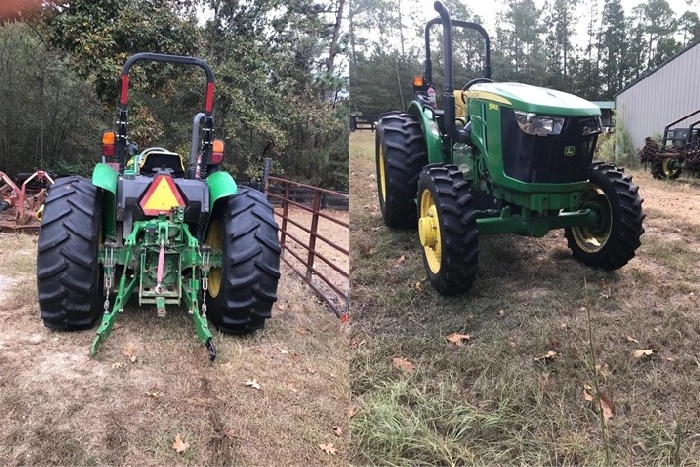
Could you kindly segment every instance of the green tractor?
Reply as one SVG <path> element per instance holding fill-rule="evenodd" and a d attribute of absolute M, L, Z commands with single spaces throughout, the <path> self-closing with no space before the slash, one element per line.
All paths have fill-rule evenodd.
<path fill-rule="evenodd" d="M 428 22 L 425 29 L 426 59 L 424 74 L 413 79 L 414 96 L 405 113 L 393 112 L 382 115 L 378 123 L 376 137 L 376 167 L 381 212 L 387 227 L 404 228 L 417 226 L 428 279 L 441 294 L 462 294 L 472 287 L 477 275 L 479 250 L 479 235 L 511 233 L 540 237 L 555 229 L 564 229 L 568 245 L 577 260 L 590 267 L 611 270 L 621 268 L 634 256 L 643 231 L 642 199 L 630 177 L 612 164 L 591 161 L 598 135 L 602 130 L 599 108 L 590 102 L 566 93 L 518 83 L 495 83 L 490 78 L 490 39 L 481 25 L 452 19 L 439 0 L 434 6 L 440 16 Z M 484 76 L 470 81 L 460 90 L 454 90 L 452 74 L 452 27 L 475 30 L 485 39 Z M 430 52 L 430 27 L 442 23 L 445 58 L 443 109 L 438 109 L 435 103 Z"/>
<path fill-rule="evenodd" d="M 221 170 L 224 152 L 224 142 L 213 138 L 213 106 L 214 76 L 209 64 L 198 58 L 140 52 L 127 60 L 122 71 L 120 108 L 117 130 L 104 132 L 102 139 L 102 162 L 95 166 L 91 180 L 78 176 L 59 178 L 51 188 L 44 206 L 38 243 L 37 274 L 39 306 L 44 325 L 52 329 L 73 331 L 91 328 L 101 319 L 91 350 L 93 356 L 114 329 L 115 321 L 133 294 L 140 305 L 154 305 L 159 317 L 166 316 L 166 306 L 184 305 L 194 321 L 197 335 L 213 360 L 217 354 L 207 320 L 224 333 L 243 334 L 262 329 L 276 299 L 281 249 L 273 209 L 263 193 L 237 185 L 231 175 Z M 127 141 L 129 70 L 134 63 L 142 60 L 197 66 L 204 70 L 207 81 L 204 110 L 194 117 L 191 153 L 187 163 L 177 154 L 160 147 L 147 148 L 136 155 L 136 145 Z"/>

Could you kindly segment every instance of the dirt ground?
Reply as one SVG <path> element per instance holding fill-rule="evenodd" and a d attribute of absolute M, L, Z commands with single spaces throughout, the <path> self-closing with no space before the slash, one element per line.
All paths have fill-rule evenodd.
<path fill-rule="evenodd" d="M 168 316 L 159 320 L 153 307 L 138 308 L 132 301 L 126 308 L 112 334 L 93 359 L 87 354 L 95 332 L 57 333 L 43 327 L 37 307 L 35 261 L 37 236 L 0 233 L 0 450 L 1 465 L 347 465 L 347 431 L 348 381 L 346 328 L 284 264 L 273 315 L 264 330 L 246 338 L 213 333 L 219 356 L 211 364 L 197 338 L 192 320 L 183 310 L 169 309 Z M 188 447 L 179 453 L 173 447 L 177 435 Z"/>
<path fill-rule="evenodd" d="M 342 274 L 335 270 L 320 258 L 316 258 L 314 262 L 314 268 L 340 290 L 345 292 L 345 296 L 340 296 L 320 277 L 316 273 L 312 277 L 312 281 L 335 305 L 341 312 L 346 310 L 349 291 L 349 256 L 335 248 L 323 239 L 318 238 L 316 242 L 316 251 L 346 274 Z M 319 216 L 318 233 L 347 251 L 349 246 L 348 228 Z M 312 223 L 312 213 L 296 206 L 291 206 L 289 211 L 290 218 L 309 229 Z M 306 245 L 310 243 L 310 234 L 289 222 L 287 230 Z M 308 250 L 292 239 L 288 237 L 285 243 L 296 254 L 306 260 L 308 254 Z M 347 225 L 349 221 L 349 212 L 341 210 L 323 210 L 322 212 Z M 290 261 L 299 272 L 306 273 L 306 267 L 290 254 L 285 258 Z M 276 211 L 278 224 L 282 227 L 282 209 L 277 207 Z"/>

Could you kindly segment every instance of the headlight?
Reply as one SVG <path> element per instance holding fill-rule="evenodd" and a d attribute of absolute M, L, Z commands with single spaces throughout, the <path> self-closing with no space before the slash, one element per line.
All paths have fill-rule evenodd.
<path fill-rule="evenodd" d="M 562 130 L 564 122 L 564 117 L 538 116 L 537 114 L 515 111 L 515 116 L 521 130 L 528 134 L 540 136 L 559 135 Z"/>
<path fill-rule="evenodd" d="M 602 123 L 600 117 L 595 117 L 590 119 L 584 120 L 582 123 L 582 135 L 585 136 L 602 133 Z"/>

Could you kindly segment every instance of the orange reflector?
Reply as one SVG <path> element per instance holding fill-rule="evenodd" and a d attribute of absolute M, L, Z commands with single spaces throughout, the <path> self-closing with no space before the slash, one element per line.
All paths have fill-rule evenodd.
<path fill-rule="evenodd" d="M 212 143 L 212 152 L 217 153 L 223 153 L 224 151 L 224 143 L 223 141 L 219 139 L 215 139 Z"/>
<path fill-rule="evenodd" d="M 161 213 L 167 213 L 174 207 L 184 206 L 185 204 L 172 178 L 167 175 L 158 175 L 152 183 L 139 203 L 144 213 L 149 216 L 156 216 Z"/>
<path fill-rule="evenodd" d="M 105 145 L 111 145 L 115 144 L 116 138 L 116 133 L 113 131 L 105 131 L 102 136 L 102 144 Z"/>
<path fill-rule="evenodd" d="M 414 76 L 413 81 L 413 86 L 418 87 L 423 87 L 424 85 L 424 80 L 422 76 L 418 75 L 419 76 Z"/>

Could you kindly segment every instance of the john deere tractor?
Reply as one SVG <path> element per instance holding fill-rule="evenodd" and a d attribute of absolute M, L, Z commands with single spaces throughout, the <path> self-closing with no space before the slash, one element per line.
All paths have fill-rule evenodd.
<path fill-rule="evenodd" d="M 166 316 L 166 308 L 182 305 L 193 318 L 198 338 L 206 347 L 212 360 L 217 356 L 207 320 L 224 333 L 243 334 L 262 328 L 276 299 L 280 250 L 277 227 L 271 206 L 262 193 L 237 186 L 231 175 L 221 170 L 224 153 L 224 141 L 213 138 L 213 107 L 214 75 L 208 64 L 197 58 L 140 52 L 127 60 L 122 71 L 120 108 L 116 131 L 106 131 L 102 137 L 102 162 L 97 164 L 90 179 L 74 176 L 58 179 L 49 192 L 44 206 L 38 245 L 38 293 L 41 316 L 46 327 L 71 331 L 91 328 L 101 320 L 91 351 L 92 356 L 113 330 L 115 322 L 131 297 L 141 305 L 150 305 L 159 316 Z M 198 66 L 204 70 L 207 80 L 204 109 L 194 117 L 191 152 L 188 160 L 164 148 L 152 147 L 139 152 L 127 139 L 129 69 L 139 60 Z"/>
<path fill-rule="evenodd" d="M 471 288 L 477 276 L 480 234 L 511 233 L 540 237 L 555 229 L 565 229 L 565 236 L 574 257 L 585 265 L 606 270 L 617 270 L 634 257 L 643 229 L 642 199 L 630 177 L 612 164 L 591 161 L 598 135 L 602 130 L 599 108 L 590 102 L 566 93 L 519 83 L 496 83 L 491 80 L 490 40 L 483 27 L 474 23 L 452 20 L 446 8 L 438 1 L 434 5 L 439 17 L 428 22 L 425 29 L 426 60 L 424 73 L 413 80 L 414 98 L 405 113 L 393 112 L 381 116 L 376 133 L 376 163 L 380 206 L 385 223 L 392 228 L 417 227 L 427 275 L 434 287 L 442 294 L 464 293 Z M 484 74 L 455 91 L 452 75 L 452 32 L 455 27 L 478 31 L 484 41 Z M 442 24 L 445 57 L 443 109 L 435 104 L 430 48 L 430 28 Z"/>

